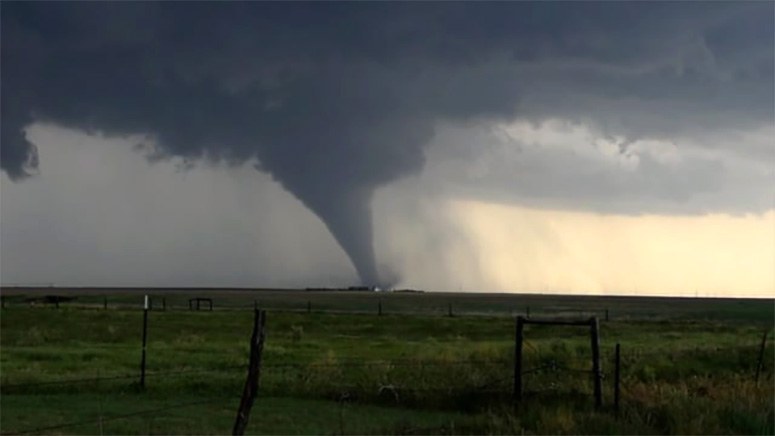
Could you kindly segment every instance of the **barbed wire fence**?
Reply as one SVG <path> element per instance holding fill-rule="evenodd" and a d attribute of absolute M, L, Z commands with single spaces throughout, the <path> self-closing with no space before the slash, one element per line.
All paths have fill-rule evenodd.
<path fill-rule="evenodd" d="M 384 380 L 378 383 L 349 385 L 341 383 L 330 390 L 336 392 L 338 402 L 352 401 L 359 392 L 370 389 L 376 397 L 395 398 L 397 403 L 406 395 L 422 393 L 440 395 L 465 395 L 473 393 L 508 396 L 515 376 L 510 374 L 490 378 L 475 383 L 470 380 L 466 386 L 451 386 L 423 387 L 403 384 L 398 380 Z M 428 361 L 407 358 L 384 360 L 351 359 L 332 362 L 265 362 L 260 368 L 266 372 L 294 370 L 300 372 L 308 372 L 328 368 L 351 370 L 356 369 L 366 370 L 377 367 L 400 368 L 423 371 L 431 367 L 447 368 L 452 367 L 501 366 L 505 372 L 515 363 L 508 359 L 471 359 Z M 112 415 L 97 414 L 95 419 L 78 420 L 54 425 L 0 432 L 4 434 L 18 434 L 37 433 L 95 424 L 153 414 L 178 409 L 225 402 L 240 397 L 232 395 L 204 400 L 174 403 L 155 408 Z M 0 379 L 0 387 L 4 395 L 26 392 L 58 386 L 68 386 L 138 379 L 138 373 L 13 383 L 7 378 Z M 576 367 L 556 359 L 545 359 L 542 355 L 541 348 L 526 339 L 523 343 L 539 364 L 522 370 L 520 374 L 524 376 L 567 373 L 595 375 L 595 369 Z M 145 377 L 152 378 L 191 375 L 200 373 L 231 372 L 236 376 L 244 374 L 247 364 L 225 365 L 212 368 L 190 368 L 179 370 L 146 372 Z M 559 385 L 550 385 L 537 389 L 525 389 L 525 396 L 535 396 L 547 392 L 559 392 Z M 637 393 L 630 390 L 627 383 L 620 383 L 622 391 L 629 397 L 636 397 Z M 608 382 L 613 374 L 612 370 L 599 370 L 600 377 Z M 123 345 L 106 345 L 107 348 L 137 348 Z M 594 394 L 580 391 L 574 393 L 590 396 Z M 766 334 L 762 343 L 762 350 L 766 343 Z M 255 305 L 250 307 L 255 311 Z M 330 384 L 336 384 L 334 379 Z M 524 379 L 529 382 L 529 377 Z"/>
<path fill-rule="evenodd" d="M 179 295 L 150 295 L 150 311 L 252 311 L 259 303 L 264 310 L 278 312 L 319 314 L 386 315 L 434 315 L 448 317 L 464 316 L 513 317 L 520 314 L 531 317 L 531 306 L 512 304 L 507 307 L 494 309 L 490 307 L 473 308 L 466 304 L 440 301 L 409 307 L 400 303 L 391 302 L 389 297 L 383 298 L 373 292 L 365 292 L 357 297 L 368 299 L 355 304 L 338 305 L 329 301 L 321 302 L 316 300 L 316 291 L 307 291 L 314 295 L 310 297 L 285 301 L 264 301 L 251 297 L 234 297 L 220 298 L 212 296 L 191 298 Z M 13 295 L 0 295 L 0 302 L 4 310 L 16 307 L 68 307 L 84 309 L 133 309 L 142 308 L 142 303 L 132 302 L 129 296 L 109 296 L 108 294 L 74 295 L 11 294 Z M 555 308 L 535 304 L 532 308 L 532 316 L 550 316 L 571 318 L 597 316 L 608 321 L 611 311 L 606 307 L 591 307 L 587 306 Z M 203 306 L 192 305 L 190 300 L 210 300 L 208 304 Z"/>
<path fill-rule="evenodd" d="M 446 396 L 465 395 L 473 393 L 499 395 L 503 397 L 510 395 L 509 386 L 513 379 L 512 375 L 492 379 L 481 384 L 464 387 L 424 387 L 408 386 L 397 383 L 388 383 L 371 386 L 377 396 L 395 399 L 394 403 L 400 404 L 402 396 L 414 394 L 430 394 Z M 149 415 L 155 415 L 172 410 L 190 407 L 216 404 L 239 399 L 238 395 L 209 397 L 205 400 L 180 402 L 152 408 L 120 414 L 111 415 L 95 414 L 93 418 L 66 422 L 59 424 L 17 429 L 9 431 L 3 430 L 0 434 L 29 434 L 92 425 L 101 425 L 107 422 Z M 476 365 L 511 365 L 509 361 L 473 361 L 469 360 L 436 362 L 412 362 L 407 360 L 389 361 L 380 360 L 370 361 L 351 361 L 328 363 L 279 363 L 266 365 L 262 369 L 266 371 L 285 369 L 308 370 L 312 368 L 368 368 L 378 366 L 390 365 L 414 368 L 437 366 L 441 367 L 453 365 L 465 366 Z M 97 383 L 131 379 L 137 379 L 137 374 L 123 374 L 114 376 L 68 379 L 29 383 L 7 383 L 2 385 L 4 395 L 13 394 L 25 389 L 55 385 Z M 552 374 L 571 373 L 592 375 L 593 371 L 588 368 L 569 367 L 559 362 L 554 361 L 536 367 L 525 369 L 522 374 L 526 376 L 537 373 Z M 336 398 L 329 398 L 344 402 L 357 400 L 357 393 L 364 391 L 364 386 L 337 384 L 335 388 Z M 215 369 L 191 369 L 187 370 L 148 372 L 146 377 L 175 376 L 202 373 L 211 373 Z M 526 389 L 525 396 L 529 398 L 552 392 L 562 392 L 559 388 L 550 385 L 540 389 Z M 638 392 L 632 390 L 630 384 L 624 381 L 621 385 L 623 395 L 629 400 L 638 398 Z M 218 368 L 218 370 L 244 370 L 246 365 L 234 365 Z M 573 391 L 573 395 L 595 396 L 592 392 Z M 603 378 L 609 380 L 613 371 L 603 371 Z M 226 409 L 233 410 L 233 406 L 223 405 Z"/>

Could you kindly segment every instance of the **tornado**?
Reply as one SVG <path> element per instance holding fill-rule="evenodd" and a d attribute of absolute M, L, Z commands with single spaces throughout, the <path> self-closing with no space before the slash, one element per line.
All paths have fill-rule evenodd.
<path fill-rule="evenodd" d="M 363 285 L 384 285 L 375 258 L 372 229 L 372 197 L 377 188 L 421 171 L 425 162 L 425 148 L 438 124 L 503 123 L 521 118 L 533 121 L 554 117 L 577 119 L 603 117 L 576 100 L 593 94 L 602 101 L 619 101 L 630 92 L 622 75 L 651 71 L 646 65 L 664 65 L 663 48 L 685 40 L 686 22 L 699 34 L 717 19 L 694 19 L 703 13 L 718 18 L 727 17 L 732 4 L 690 5 L 681 3 L 596 5 L 531 2 L 493 3 L 295 3 L 64 2 L 58 3 L 4 2 L 0 16 L 0 60 L 1 104 L 0 167 L 10 180 L 20 182 L 32 175 L 45 176 L 45 156 L 39 156 L 23 130 L 34 122 L 46 122 L 109 136 L 142 134 L 154 139 L 153 159 L 178 157 L 197 162 L 255 163 L 319 217 L 349 257 Z M 746 85 L 731 98 L 719 98 L 718 87 L 691 94 L 693 104 L 716 108 L 724 114 L 739 112 L 738 93 L 750 89 L 764 105 L 746 115 L 772 120 L 771 93 Z M 660 74 L 642 76 L 650 99 L 665 98 L 672 103 L 676 94 L 672 76 Z M 666 40 L 643 35 L 625 25 L 634 16 L 641 17 Z M 762 75 L 767 90 L 772 91 L 771 72 L 761 62 L 740 77 Z M 650 127 L 635 116 L 622 136 L 639 136 Z M 771 4 L 749 5 L 751 16 L 771 20 Z M 609 29 L 617 35 L 600 44 L 600 35 L 590 29 Z M 771 60 L 771 46 L 764 46 L 760 60 Z M 634 61 L 633 52 L 647 56 L 642 65 Z M 579 94 L 563 94 L 577 87 L 585 90 Z M 744 30 L 769 27 L 750 25 Z M 673 129 L 667 116 L 665 129 Z M 654 77 L 667 82 L 649 82 Z"/>
<path fill-rule="evenodd" d="M 364 192 L 357 191 L 345 193 L 325 199 L 314 197 L 307 199 L 305 203 L 318 215 L 350 259 L 363 285 L 370 286 L 389 286 L 381 280 L 377 269 L 373 244 L 371 198 L 372 191 Z"/>

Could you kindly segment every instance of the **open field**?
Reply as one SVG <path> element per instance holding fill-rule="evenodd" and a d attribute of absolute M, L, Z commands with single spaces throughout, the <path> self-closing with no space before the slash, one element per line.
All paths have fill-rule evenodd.
<path fill-rule="evenodd" d="M 773 300 L 733 300 L 430 293 L 385 294 L 340 292 L 213 290 L 151 290 L 153 296 L 166 299 L 167 310 L 149 312 L 148 373 L 145 390 L 138 387 L 142 317 L 141 290 L 2 289 L 6 304 L 0 319 L 2 413 L 0 427 L 4 434 L 32 430 L 37 433 L 230 433 L 244 381 L 254 300 L 269 310 L 260 393 L 252 413 L 248 433 L 278 434 L 387 433 L 566 433 L 775 434 L 775 388 L 773 384 Z M 604 409 L 595 411 L 591 395 L 589 331 L 581 327 L 528 326 L 525 337 L 525 401 L 515 408 L 510 399 L 513 377 L 514 313 L 524 314 L 529 305 L 532 317 L 600 317 L 604 381 Z M 611 408 L 613 347 L 618 341 L 622 347 L 622 408 L 617 416 Z M 24 299 L 49 294 L 79 296 L 56 309 L 51 305 L 29 305 Z M 187 310 L 189 297 L 212 296 L 216 309 L 212 312 Z M 755 379 L 762 335 L 769 331 L 759 383 Z"/>
<path fill-rule="evenodd" d="M 310 304 L 313 311 L 337 311 L 375 313 L 381 301 L 384 313 L 447 314 L 451 304 L 454 313 L 463 314 L 497 316 L 511 316 L 525 313 L 529 309 L 532 315 L 544 315 L 556 317 L 604 316 L 605 309 L 609 309 L 612 318 L 646 320 L 671 319 L 718 319 L 753 321 L 769 323 L 773 320 L 772 300 L 713 298 L 636 297 L 532 294 L 432 292 L 417 293 L 411 292 L 382 293 L 359 291 L 316 291 L 273 289 L 182 289 L 160 288 L 64 288 L 58 287 L 24 288 L 3 287 L 1 294 L 8 304 L 24 304 L 24 299 L 53 295 L 72 296 L 77 298 L 69 305 L 101 307 L 107 298 L 109 307 L 141 308 L 144 293 L 155 297 L 157 305 L 163 296 L 170 307 L 181 309 L 188 308 L 188 298 L 208 297 L 213 299 L 215 310 L 251 309 L 257 301 L 262 308 L 305 312 Z"/>

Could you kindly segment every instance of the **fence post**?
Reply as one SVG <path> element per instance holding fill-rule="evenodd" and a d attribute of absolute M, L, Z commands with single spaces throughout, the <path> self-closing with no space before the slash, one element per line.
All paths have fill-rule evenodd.
<path fill-rule="evenodd" d="M 609 310 L 607 307 L 605 310 L 605 321 L 609 321 Z"/>
<path fill-rule="evenodd" d="M 521 402 L 522 398 L 522 362 L 523 340 L 524 318 L 520 316 L 516 316 L 515 339 L 514 371 L 513 398 L 515 402 Z"/>
<path fill-rule="evenodd" d="M 600 408 L 602 405 L 602 389 L 601 382 L 602 378 L 601 369 L 599 345 L 599 334 L 598 321 L 597 317 L 592 317 L 589 321 L 591 329 L 591 341 L 593 366 L 592 369 L 594 381 L 594 394 L 596 407 Z"/>
<path fill-rule="evenodd" d="M 104 296 L 103 301 L 103 309 L 106 310 L 107 310 L 108 307 L 107 296 Z"/>
<path fill-rule="evenodd" d="M 254 323 L 250 346 L 250 359 L 247 377 L 244 387 L 242 396 L 232 433 L 234 435 L 243 435 L 247 426 L 251 409 L 257 394 L 260 371 L 261 358 L 265 337 L 264 329 L 266 317 L 265 311 L 256 309 L 254 312 Z"/>
<path fill-rule="evenodd" d="M 760 349 L 757 365 L 755 379 L 757 386 L 760 375 L 763 363 L 764 355 L 766 346 L 766 342 L 769 331 L 770 330 L 766 330 L 762 338 Z"/>
<path fill-rule="evenodd" d="M 620 345 L 618 342 L 615 347 L 615 362 L 614 385 L 614 405 L 616 414 L 618 415 L 620 410 L 620 367 L 621 363 L 620 356 Z"/>
<path fill-rule="evenodd" d="M 526 309 L 526 318 L 530 318 L 530 306 L 527 306 Z"/>
<path fill-rule="evenodd" d="M 378 315 L 381 316 L 382 314 L 382 303 L 380 298 L 378 301 Z"/>
<path fill-rule="evenodd" d="M 452 307 L 451 303 L 448 303 L 448 315 L 449 317 L 453 317 L 453 314 Z"/>
<path fill-rule="evenodd" d="M 142 344 L 141 367 L 141 372 L 140 383 L 141 389 L 145 387 L 146 358 L 147 332 L 148 315 L 149 303 L 149 298 L 147 294 L 144 298 L 143 321 Z"/>

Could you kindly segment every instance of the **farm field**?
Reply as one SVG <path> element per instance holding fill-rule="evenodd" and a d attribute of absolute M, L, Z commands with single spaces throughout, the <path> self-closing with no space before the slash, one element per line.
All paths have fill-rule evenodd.
<path fill-rule="evenodd" d="M 155 309 L 149 312 L 146 388 L 139 387 L 142 290 L 3 288 L 4 305 L 0 320 L 1 433 L 88 434 L 216 434 L 230 433 L 245 379 L 254 303 L 268 310 L 259 394 L 246 433 L 263 434 L 611 434 L 775 434 L 773 300 L 638 298 L 497 294 L 324 292 L 269 290 L 151 290 Z M 562 326 L 526 326 L 524 350 L 524 400 L 516 406 L 512 401 L 515 314 L 526 315 L 529 306 L 531 318 L 599 318 L 603 374 L 603 409 L 593 407 L 588 328 Z M 622 345 L 621 409 L 613 411 L 613 352 L 616 342 Z M 188 311 L 188 298 L 212 297 L 215 310 Z M 52 294 L 78 297 L 59 306 L 26 300 Z M 760 348 L 764 332 L 768 332 L 760 368 Z M 158 302 L 164 298 L 166 311 L 159 310 Z"/>

